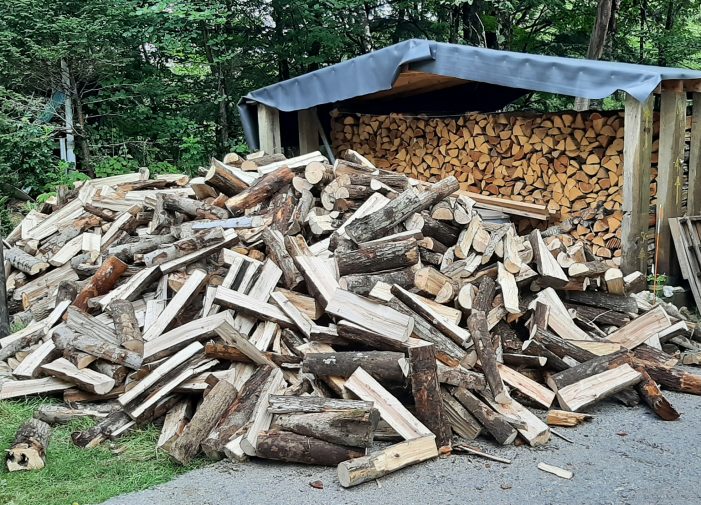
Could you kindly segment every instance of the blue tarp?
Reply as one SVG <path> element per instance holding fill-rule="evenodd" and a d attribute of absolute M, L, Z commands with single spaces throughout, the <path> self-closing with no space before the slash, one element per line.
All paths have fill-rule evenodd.
<path fill-rule="evenodd" d="M 539 91 L 595 99 L 604 98 L 621 89 L 639 100 L 644 100 L 664 80 L 701 79 L 701 71 L 520 53 L 496 50 L 424 40 L 412 39 L 309 73 L 253 91 L 240 100 L 239 107 L 247 141 L 252 147 L 257 145 L 257 118 L 255 104 L 260 103 L 289 112 L 342 101 L 390 89 L 404 64 L 413 70 L 499 86 L 531 91 Z"/>

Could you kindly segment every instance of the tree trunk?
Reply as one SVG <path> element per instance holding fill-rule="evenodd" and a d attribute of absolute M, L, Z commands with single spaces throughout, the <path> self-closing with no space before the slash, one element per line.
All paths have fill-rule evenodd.
<path fill-rule="evenodd" d="M 45 467 L 45 455 L 51 433 L 51 427 L 46 423 L 37 419 L 32 419 L 20 427 L 16 434 L 14 442 L 8 450 L 6 458 L 7 467 L 9 471 L 30 470 L 37 470 Z"/>
<path fill-rule="evenodd" d="M 605 45 L 606 37 L 612 13 L 612 8 L 613 0 L 599 0 L 596 15 L 595 21 L 590 38 L 589 44 L 586 57 L 588 59 L 597 60 L 601 58 Z M 575 98 L 575 110 L 582 111 L 589 109 L 589 99 L 580 97 Z"/>

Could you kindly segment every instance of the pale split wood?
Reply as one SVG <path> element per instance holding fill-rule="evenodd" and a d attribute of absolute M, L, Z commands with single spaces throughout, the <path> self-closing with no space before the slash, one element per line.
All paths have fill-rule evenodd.
<path fill-rule="evenodd" d="M 344 386 L 351 391 L 361 399 L 367 401 L 372 401 L 382 417 L 386 421 L 402 436 L 407 440 L 427 435 L 433 436 L 432 432 L 417 419 L 392 395 L 363 369 L 359 367 L 346 381 Z"/>

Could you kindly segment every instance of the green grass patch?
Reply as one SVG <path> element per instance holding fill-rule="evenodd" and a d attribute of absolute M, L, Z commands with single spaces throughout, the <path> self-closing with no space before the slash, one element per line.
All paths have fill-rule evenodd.
<path fill-rule="evenodd" d="M 188 467 L 183 467 L 171 461 L 164 452 L 155 450 L 160 430 L 152 426 L 138 430 L 113 442 L 106 442 L 93 449 L 82 449 L 72 444 L 70 433 L 90 427 L 95 423 L 89 420 L 79 420 L 67 425 L 58 426 L 54 428 L 47 453 L 47 463 L 44 469 L 36 471 L 8 472 L 3 460 L 0 476 L 0 504 L 13 505 L 51 505 L 96 504 L 116 495 L 145 489 L 170 480 L 181 473 L 204 464 L 204 460 L 198 460 Z M 37 407 L 51 400 L 28 400 L 24 401 L 0 401 L 0 451 L 8 448 L 12 443 L 16 430 L 33 415 Z"/>

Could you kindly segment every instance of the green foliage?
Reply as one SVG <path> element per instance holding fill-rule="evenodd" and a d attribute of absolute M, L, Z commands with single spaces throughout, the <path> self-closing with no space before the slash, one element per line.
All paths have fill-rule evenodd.
<path fill-rule="evenodd" d="M 9 473 L 6 469 L 0 470 L 0 503 L 11 505 L 64 505 L 74 503 L 98 503 L 118 494 L 141 490 L 169 480 L 177 475 L 202 464 L 202 460 L 197 460 L 188 468 L 174 463 L 162 452 L 155 449 L 159 431 L 153 427 L 139 429 L 114 442 L 105 442 L 96 448 L 87 450 L 76 447 L 70 439 L 71 432 L 85 429 L 93 425 L 92 421 L 82 420 L 56 427 L 53 431 L 47 453 L 47 466 L 39 471 Z M 0 447 L 9 447 L 19 426 L 31 418 L 37 407 L 48 402 L 44 400 L 0 401 Z"/>
<path fill-rule="evenodd" d="M 100 159 L 95 165 L 94 169 L 96 177 L 108 177 L 137 172 L 139 169 L 139 165 L 137 161 L 130 157 L 124 156 L 114 156 Z"/>

